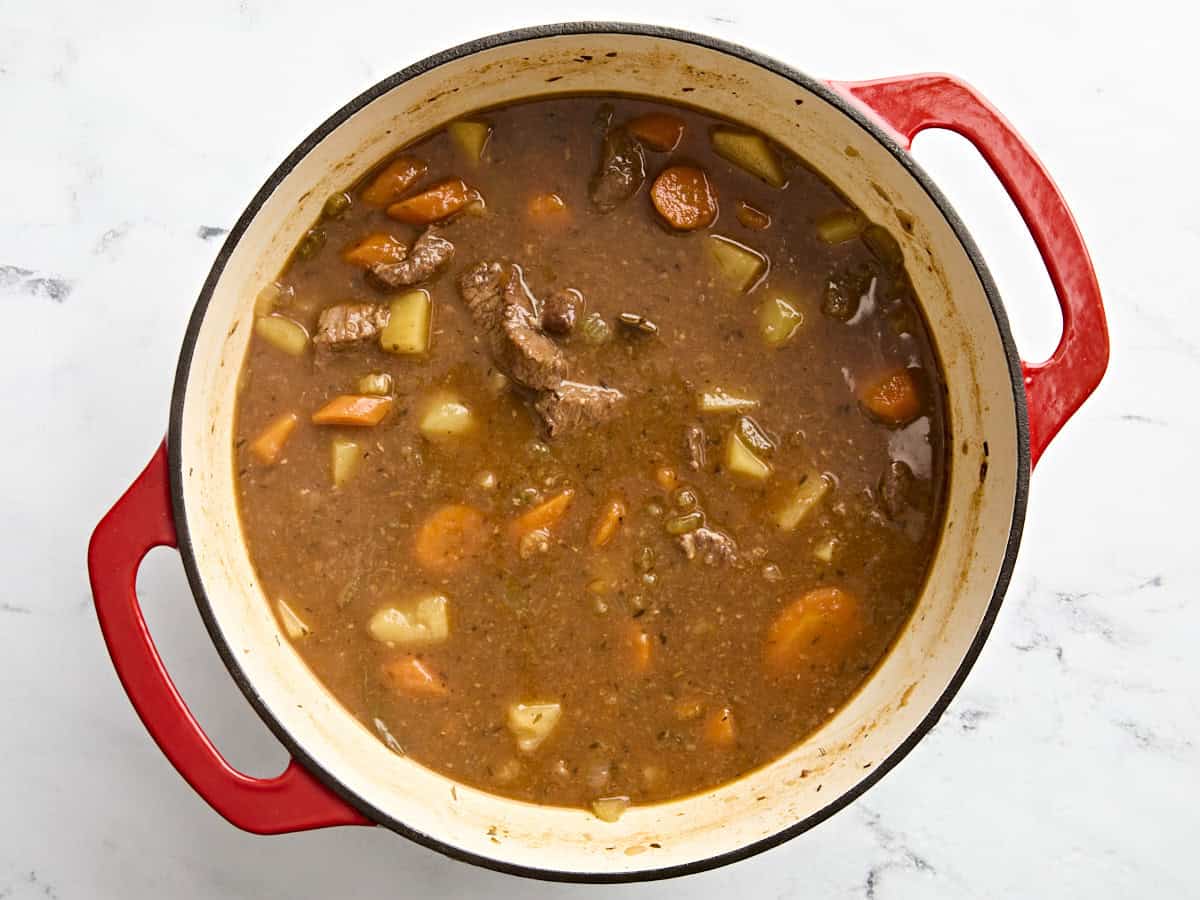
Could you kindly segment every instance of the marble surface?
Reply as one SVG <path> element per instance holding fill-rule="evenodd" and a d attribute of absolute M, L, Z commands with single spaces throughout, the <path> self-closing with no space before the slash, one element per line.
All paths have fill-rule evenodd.
<path fill-rule="evenodd" d="M 1194 442 L 1200 437 L 1200 310 L 1191 265 L 1200 255 L 1193 165 L 1200 118 L 1194 99 L 1194 25 L 1165 0 L 1126 5 L 1028 2 L 986 7 L 960 3 L 727 4 L 720 0 L 583 2 L 435 5 L 245 0 L 197 4 L 0 0 L 0 302 L 5 332 L 0 364 L 0 569 L 6 577 L 0 596 L 0 898 L 568 897 L 599 894 L 715 898 L 737 893 L 768 897 L 1197 896 L 1192 855 L 1200 823 L 1199 605 Z M 822 77 L 859 78 L 926 69 L 951 71 L 977 84 L 1020 127 L 1058 179 L 1088 238 L 1107 299 L 1114 351 L 1106 383 L 1050 449 L 1035 475 L 1024 545 L 1006 605 L 973 674 L 935 731 L 872 792 L 804 837 L 744 863 L 666 885 L 595 889 L 520 881 L 452 862 L 381 830 L 346 829 L 269 839 L 230 828 L 187 788 L 147 737 L 116 681 L 97 630 L 84 568 L 85 543 L 96 521 L 145 463 L 165 428 L 170 384 L 183 325 L 224 232 L 269 171 L 321 118 L 379 78 L 441 47 L 512 26 L 575 18 L 643 20 L 694 28 L 753 46 Z M 176 555 L 163 549 L 147 560 L 139 581 L 151 626 L 181 690 L 230 760 L 253 774 L 274 774 L 285 757 L 233 686 L 202 630 Z M 958 138 L 931 134 L 915 150 L 967 219 L 995 273 L 1026 356 L 1043 356 L 1056 340 L 1056 306 L 1032 245 L 983 162 Z"/>

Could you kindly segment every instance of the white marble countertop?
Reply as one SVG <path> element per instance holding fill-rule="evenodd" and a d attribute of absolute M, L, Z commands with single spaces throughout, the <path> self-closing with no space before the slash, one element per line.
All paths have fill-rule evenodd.
<path fill-rule="evenodd" d="M 347 829 L 271 838 L 250 837 L 227 825 L 185 785 L 150 741 L 117 683 L 96 626 L 83 562 L 92 526 L 145 463 L 165 428 L 173 368 L 186 317 L 226 230 L 270 170 L 321 119 L 368 85 L 426 54 L 475 36 L 544 20 L 621 19 L 690 27 L 747 44 L 822 77 L 859 78 L 921 70 L 949 70 L 975 83 L 1017 124 L 1058 179 L 1088 239 L 1106 295 L 1114 352 L 1105 384 L 1049 450 L 1035 474 L 1024 545 L 1006 605 L 974 672 L 935 731 L 866 797 L 800 839 L 738 865 L 663 885 L 592 889 L 592 894 L 774 897 L 1197 896 L 1191 855 L 1200 826 L 1200 707 L 1197 703 L 1200 555 L 1189 509 L 1200 500 L 1194 444 L 1200 437 L 1200 306 L 1190 265 L 1200 257 L 1194 162 L 1200 119 L 1194 96 L 1194 28 L 1165 0 L 1105 11 L 1106 4 L 1024 2 L 999 9 L 955 2 L 776 4 L 589 2 L 416 4 L 243 0 L 193 4 L 0 1 L 0 302 L 6 334 L 0 362 L 0 465 L 7 474 L 0 504 L 0 646 L 3 722 L 0 726 L 0 898 L 582 897 L 587 888 L 521 881 L 455 863 L 382 830 Z M 285 757 L 236 690 L 203 632 L 176 554 L 160 549 L 145 564 L 139 582 L 152 629 L 183 694 L 229 759 L 254 774 L 275 774 Z M 915 150 L 967 220 L 992 267 L 1027 357 L 1043 356 L 1056 339 L 1055 303 L 1033 247 L 997 183 L 966 144 L 941 134 L 921 137 Z"/>

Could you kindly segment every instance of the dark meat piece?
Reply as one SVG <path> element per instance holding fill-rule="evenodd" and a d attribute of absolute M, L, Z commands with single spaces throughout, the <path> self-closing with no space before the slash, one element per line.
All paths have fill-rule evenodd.
<path fill-rule="evenodd" d="M 545 332 L 558 336 L 569 336 L 573 330 L 582 305 L 582 296 L 576 289 L 562 289 L 550 295 L 545 302 L 541 315 L 541 327 Z"/>
<path fill-rule="evenodd" d="M 523 306 L 507 301 L 503 310 L 501 330 L 492 335 L 492 351 L 497 363 L 515 380 L 535 390 L 553 388 L 561 383 L 567 372 L 567 361 L 561 349 L 553 340 L 540 331 L 532 314 Z"/>
<path fill-rule="evenodd" d="M 459 286 L 462 297 L 475 322 L 481 330 L 490 335 L 496 331 L 500 326 L 504 302 L 504 289 L 508 280 L 508 270 L 504 263 L 496 261 L 482 261 L 461 276 Z"/>
<path fill-rule="evenodd" d="M 542 393 L 535 403 L 535 408 L 544 420 L 549 436 L 553 437 L 582 428 L 587 428 L 606 421 L 614 416 L 623 404 L 625 397 L 621 391 L 615 389 L 569 381 L 564 381 L 555 387 Z"/>
<path fill-rule="evenodd" d="M 693 424 L 688 426 L 685 431 L 685 448 L 689 466 L 694 470 L 699 471 L 705 468 L 706 462 L 706 452 L 707 438 L 702 426 Z"/>
<path fill-rule="evenodd" d="M 645 179 L 645 166 L 643 150 L 639 142 L 624 128 L 609 129 L 604 139 L 600 166 L 590 182 L 590 196 L 593 203 L 601 212 L 609 212 L 638 192 Z"/>
<path fill-rule="evenodd" d="M 460 280 L 460 292 L 477 325 L 487 336 L 489 349 L 498 366 L 513 379 L 526 386 L 538 390 L 558 385 L 567 373 L 567 361 L 560 347 L 542 332 L 531 309 L 532 300 L 517 266 L 503 263 L 484 261 L 465 273 Z"/>
<path fill-rule="evenodd" d="M 323 353 L 358 345 L 376 336 L 388 323 L 390 316 L 389 307 L 381 304 L 365 303 L 343 303 L 326 308 L 320 314 L 313 342 L 318 353 Z"/>
<path fill-rule="evenodd" d="M 728 535 L 720 531 L 703 526 L 679 537 L 680 546 L 688 559 L 693 560 L 698 558 L 708 565 L 729 564 L 737 566 L 740 562 L 736 542 Z"/>
<path fill-rule="evenodd" d="M 900 518 L 910 505 L 915 479 L 912 469 L 904 462 L 894 460 L 889 463 L 880 479 L 878 490 L 878 494 L 881 505 L 889 518 L 895 520 Z"/>
<path fill-rule="evenodd" d="M 428 228 L 423 232 L 410 249 L 406 258 L 399 262 L 388 264 L 378 264 L 371 267 L 370 274 L 374 279 L 385 287 L 392 288 L 412 285 L 430 278 L 449 263 L 454 253 L 454 244 L 437 234 L 434 228 Z"/>

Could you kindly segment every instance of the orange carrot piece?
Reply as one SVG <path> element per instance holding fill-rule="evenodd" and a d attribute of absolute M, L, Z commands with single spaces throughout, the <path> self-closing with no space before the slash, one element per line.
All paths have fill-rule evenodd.
<path fill-rule="evenodd" d="M 736 215 L 739 222 L 746 227 L 756 230 L 766 230 L 771 224 L 772 220 L 769 214 L 751 205 L 744 200 L 739 200 L 736 211 Z"/>
<path fill-rule="evenodd" d="M 376 233 L 368 236 L 344 252 L 342 257 L 345 262 L 368 268 L 378 265 L 386 265 L 401 262 L 407 257 L 408 248 L 404 243 L 387 233 Z"/>
<path fill-rule="evenodd" d="M 652 150 L 660 152 L 669 152 L 677 147 L 684 133 L 685 123 L 679 118 L 673 115 L 664 113 L 648 113 L 631 119 L 627 126 L 628 130 L 644 144 Z"/>
<path fill-rule="evenodd" d="M 573 499 L 574 490 L 568 488 L 524 513 L 510 523 L 510 532 L 514 538 L 519 539 L 525 535 L 538 530 L 551 528 L 562 518 Z"/>
<path fill-rule="evenodd" d="M 528 200 L 527 211 L 530 218 L 540 222 L 562 221 L 568 218 L 568 209 L 565 201 L 559 194 L 550 192 L 536 194 Z"/>
<path fill-rule="evenodd" d="M 652 637 L 642 628 L 634 623 L 629 626 L 628 645 L 630 649 L 630 657 L 633 670 L 639 674 L 646 674 L 652 669 L 654 644 Z"/>
<path fill-rule="evenodd" d="M 706 717 L 703 724 L 703 735 L 705 740 L 716 747 L 727 748 L 735 744 L 737 735 L 733 711 L 728 707 L 712 710 Z"/>
<path fill-rule="evenodd" d="M 449 692 L 444 678 L 414 655 L 405 655 L 382 665 L 383 672 L 386 679 L 391 686 L 402 693 L 417 697 L 443 697 Z"/>
<path fill-rule="evenodd" d="M 336 397 L 329 401 L 312 415 L 312 423 L 320 425 L 336 425 L 365 427 L 378 425 L 394 405 L 391 397 L 383 396 L 346 394 Z"/>
<path fill-rule="evenodd" d="M 673 229 L 687 231 L 705 228 L 716 219 L 718 208 L 717 197 L 704 171 L 693 166 L 677 165 L 664 169 L 655 180 L 651 190 L 651 199 L 656 210 Z"/>
<path fill-rule="evenodd" d="M 388 206 L 387 213 L 390 217 L 409 224 L 426 225 L 445 219 L 460 212 L 473 202 L 482 202 L 482 195 L 459 178 L 451 178 L 439 182 L 423 192 Z"/>
<path fill-rule="evenodd" d="M 268 465 L 276 462 L 285 444 L 290 437 L 299 420 L 298 414 L 290 412 L 279 416 L 273 420 L 266 426 L 249 446 L 250 451 L 263 463 Z"/>
<path fill-rule="evenodd" d="M 787 674 L 806 666 L 827 666 L 840 662 L 856 640 L 860 637 L 863 627 L 861 605 L 855 595 L 838 587 L 823 587 L 808 591 L 785 607 L 777 616 L 769 628 L 765 648 L 765 662 L 768 670 L 777 675 Z"/>
<path fill-rule="evenodd" d="M 655 480 L 659 487 L 666 491 L 672 491 L 678 484 L 678 477 L 676 472 L 673 468 L 666 466 L 662 466 L 655 470 Z"/>
<path fill-rule="evenodd" d="M 626 513 L 626 506 L 620 498 L 613 498 L 604 505 L 591 537 L 591 545 L 597 548 L 605 546 L 612 540 Z"/>
<path fill-rule="evenodd" d="M 401 156 L 389 163 L 371 182 L 361 193 L 362 200 L 370 205 L 385 206 L 395 202 L 423 176 L 427 170 L 427 165 L 424 161 L 408 156 Z"/>
<path fill-rule="evenodd" d="M 439 508 L 427 518 L 418 531 L 414 548 L 414 554 L 419 564 L 433 572 L 448 572 L 458 568 L 464 561 L 478 554 L 486 543 L 487 533 L 485 519 L 482 513 L 473 507 L 462 504 L 450 504 Z"/>
<path fill-rule="evenodd" d="M 859 392 L 860 402 L 872 416 L 887 425 L 897 427 L 907 424 L 919 416 L 922 410 L 921 393 L 912 369 L 902 368 L 884 374 L 862 385 Z"/>

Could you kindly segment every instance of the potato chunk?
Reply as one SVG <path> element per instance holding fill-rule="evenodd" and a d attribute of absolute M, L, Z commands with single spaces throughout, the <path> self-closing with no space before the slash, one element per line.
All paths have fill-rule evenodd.
<path fill-rule="evenodd" d="M 727 471 L 754 481 L 763 481 L 770 477 L 772 470 L 771 465 L 759 456 L 736 429 L 730 432 L 726 440 L 724 463 Z"/>
<path fill-rule="evenodd" d="M 308 333 L 300 324 L 288 318 L 279 315 L 259 316 L 255 321 L 255 333 L 274 348 L 293 356 L 299 356 L 303 354 L 308 344 Z"/>
<path fill-rule="evenodd" d="M 767 259 L 763 254 L 727 237 L 720 235 L 710 235 L 707 245 L 710 255 L 718 270 L 727 281 L 741 291 L 746 292 L 753 288 L 762 278 L 768 267 Z"/>
<path fill-rule="evenodd" d="M 808 473 L 797 483 L 788 487 L 783 493 L 773 513 L 773 518 L 777 526 L 785 531 L 793 531 L 820 503 L 832 486 L 829 478 L 814 471 Z"/>
<path fill-rule="evenodd" d="M 517 741 L 517 745 L 522 752 L 530 753 L 536 750 L 549 736 L 561 718 L 561 705 L 555 701 L 542 703 L 517 703 L 510 706 L 508 711 L 507 724 Z"/>
<path fill-rule="evenodd" d="M 477 421 L 470 408 L 456 396 L 448 393 L 435 394 L 431 399 L 418 425 L 423 436 L 434 442 L 441 442 L 469 435 L 477 426 Z"/>
<path fill-rule="evenodd" d="M 450 123 L 446 130 L 452 140 L 468 163 L 475 164 L 481 160 L 488 141 L 492 133 L 492 127 L 485 122 L 461 120 Z"/>
<path fill-rule="evenodd" d="M 403 607 L 391 606 L 380 609 L 369 619 L 368 630 L 372 638 L 383 643 L 398 644 L 424 644 L 444 641 L 449 635 L 448 600 L 444 595 L 432 594 Z"/>
<path fill-rule="evenodd" d="M 405 293 L 391 300 L 388 323 L 380 333 L 380 345 L 382 349 L 393 354 L 406 355 L 424 354 L 428 351 L 430 343 L 430 329 L 432 304 L 429 293 L 424 290 L 413 290 Z"/>
<path fill-rule="evenodd" d="M 725 128 L 715 128 L 711 134 L 711 142 L 714 150 L 721 156 L 774 187 L 779 188 L 783 187 L 787 180 L 779 160 L 774 151 L 763 136 L 754 133 Z"/>

